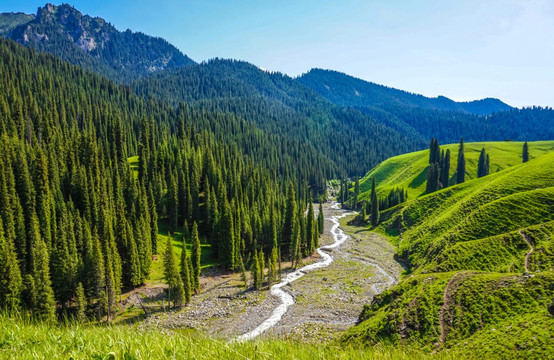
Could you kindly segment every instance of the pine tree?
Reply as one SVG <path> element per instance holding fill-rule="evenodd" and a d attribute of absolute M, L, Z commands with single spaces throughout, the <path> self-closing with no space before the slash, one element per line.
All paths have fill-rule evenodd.
<path fill-rule="evenodd" d="M 253 259 L 252 257 L 251 272 L 253 281 L 253 285 L 255 289 L 261 289 L 260 270 L 258 257 L 258 253 L 257 250 L 254 250 Z"/>
<path fill-rule="evenodd" d="M 18 309 L 20 301 L 22 286 L 22 279 L 15 252 L 13 247 L 5 236 L 1 218 L 0 220 L 0 308 L 4 308 L 9 311 Z"/>
<path fill-rule="evenodd" d="M 355 178 L 354 195 L 353 199 L 352 208 L 354 210 L 358 210 L 358 203 L 360 187 L 359 186 L 359 177 L 357 177 Z"/>
<path fill-rule="evenodd" d="M 80 321 L 85 321 L 86 319 L 86 312 L 87 302 L 83 285 L 80 281 L 76 288 L 76 292 L 75 296 L 76 300 L 77 310 L 76 318 Z"/>
<path fill-rule="evenodd" d="M 323 234 L 324 230 L 324 216 L 322 204 L 323 203 L 323 199 L 321 199 L 319 204 L 318 219 L 318 228 L 319 234 Z"/>
<path fill-rule="evenodd" d="M 201 270 L 201 247 L 198 232 L 198 227 L 196 221 L 193 223 L 192 238 L 191 260 L 192 266 L 192 279 L 191 283 L 193 290 L 199 289 L 199 281 Z"/>
<path fill-rule="evenodd" d="M 457 184 L 463 183 L 465 180 L 465 174 L 466 162 L 464 152 L 464 143 L 463 138 L 461 138 L 458 152 L 457 169 Z"/>
<path fill-rule="evenodd" d="M 182 282 L 184 293 L 184 300 L 187 305 L 190 301 L 194 287 L 194 281 L 193 276 L 191 273 L 191 269 L 193 265 L 190 261 L 187 251 L 186 237 L 183 237 L 183 247 L 181 255 L 180 270 L 180 274 Z"/>
<path fill-rule="evenodd" d="M 486 156 L 485 148 L 482 148 L 479 158 L 478 163 L 477 176 L 478 178 L 482 177 L 486 175 Z"/>
<path fill-rule="evenodd" d="M 293 233 L 296 220 L 297 213 L 296 204 L 296 198 L 294 186 L 292 182 L 289 182 L 287 194 L 287 199 L 286 206 L 285 215 L 282 233 L 282 244 L 285 251 L 288 251 L 292 254 L 296 251 L 291 248 L 291 244 L 293 240 Z"/>
<path fill-rule="evenodd" d="M 371 223 L 374 228 L 379 224 L 379 202 L 377 196 L 376 189 L 375 178 L 372 179 L 371 201 Z"/>
<path fill-rule="evenodd" d="M 440 174 L 440 181 L 442 188 L 444 188 L 448 187 L 449 183 L 450 173 L 449 175 L 450 167 L 450 151 L 451 150 L 447 149 L 442 163 L 441 165 Z"/>
<path fill-rule="evenodd" d="M 307 218 L 307 222 L 306 226 L 307 230 L 308 252 L 310 254 L 312 254 L 315 250 L 315 235 L 314 230 L 315 228 L 314 224 L 315 220 L 313 206 L 312 195 L 310 191 L 309 196 L 308 207 Z"/>
<path fill-rule="evenodd" d="M 260 249 L 258 254 L 258 258 L 260 273 L 259 272 L 260 282 L 260 288 L 263 287 L 263 284 L 265 280 L 265 255 L 262 249 Z"/>
<path fill-rule="evenodd" d="M 522 155 L 522 162 L 524 163 L 529 161 L 529 150 L 527 141 L 523 144 Z"/>
<path fill-rule="evenodd" d="M 39 236 L 38 241 L 35 243 L 34 256 L 35 263 L 34 272 L 35 299 L 36 298 L 35 308 L 40 317 L 45 320 L 54 320 L 56 316 L 55 303 L 54 294 L 51 285 L 49 266 L 49 257 L 47 248 L 45 243 Z M 35 220 L 38 224 L 38 220 L 35 216 Z"/>
<path fill-rule="evenodd" d="M 439 168 L 438 163 L 432 163 L 428 168 L 427 180 L 426 191 L 427 193 L 431 193 L 437 191 L 439 187 L 439 180 L 440 172 Z"/>
<path fill-rule="evenodd" d="M 172 301 L 174 306 L 180 306 L 185 298 L 183 283 L 181 278 L 175 257 L 174 251 L 171 242 L 171 236 L 168 236 L 165 246 L 166 248 L 164 254 L 163 262 L 164 268 L 164 277 L 169 289 L 168 290 L 168 301 Z"/>

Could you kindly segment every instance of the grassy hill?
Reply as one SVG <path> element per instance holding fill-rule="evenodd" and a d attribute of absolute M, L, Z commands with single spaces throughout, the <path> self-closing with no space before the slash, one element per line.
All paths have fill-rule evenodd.
<path fill-rule="evenodd" d="M 377 190 L 381 196 L 385 196 L 390 190 L 396 187 L 402 187 L 408 190 L 409 198 L 412 199 L 425 194 L 429 151 L 423 150 L 392 157 L 383 162 L 366 174 L 360 181 L 360 189 L 363 197 L 368 199 L 372 180 L 374 176 L 378 185 Z M 466 168 L 466 180 L 477 178 L 477 167 L 480 151 L 484 147 L 490 156 L 490 174 L 495 173 L 516 165 L 521 164 L 521 157 L 523 142 L 484 142 L 480 143 L 464 143 L 465 148 Z M 554 141 L 538 141 L 529 143 L 530 159 L 532 159 L 554 150 Z M 451 154 L 450 180 L 449 185 L 455 185 L 457 158 L 459 144 L 441 145 L 441 150 L 450 150 Z"/>
<path fill-rule="evenodd" d="M 500 143 L 468 144 L 466 151 L 470 175 L 475 172 L 477 150 L 484 146 L 491 155 L 491 174 L 420 197 L 422 184 L 415 181 L 426 170 L 427 152 L 412 153 L 390 159 L 380 165 L 364 178 L 366 185 L 374 175 L 381 192 L 392 186 L 408 186 L 413 199 L 381 213 L 381 225 L 375 230 L 389 235 L 397 250 L 398 255 L 410 265 L 410 272 L 398 285 L 376 297 L 360 316 L 361 323 L 350 331 L 345 339 L 375 343 L 385 340 L 399 343 L 418 344 L 429 349 L 443 349 L 464 356 L 470 353 L 484 357 L 511 358 L 547 358 L 554 355 L 554 238 L 554 151 L 551 142 L 531 143 L 533 159 L 524 164 L 517 164 L 522 143 Z"/>

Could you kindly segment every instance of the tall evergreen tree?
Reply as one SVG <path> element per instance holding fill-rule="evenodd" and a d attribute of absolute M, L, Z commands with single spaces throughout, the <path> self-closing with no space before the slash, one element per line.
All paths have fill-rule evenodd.
<path fill-rule="evenodd" d="M 36 301 L 35 306 L 37 313 L 43 320 L 54 320 L 56 316 L 54 293 L 51 286 L 49 266 L 49 257 L 47 248 L 45 242 L 41 239 L 39 234 L 38 240 L 35 244 L 34 253 L 34 276 L 35 295 Z M 35 220 L 38 224 L 38 219 L 34 217 Z"/>
<path fill-rule="evenodd" d="M 168 301 L 173 303 L 174 306 L 181 306 L 185 298 L 185 292 L 182 280 L 179 271 L 174 252 L 173 247 L 171 243 L 171 236 L 168 236 L 166 241 L 163 261 L 164 269 L 164 276 L 166 283 L 168 286 Z"/>
<path fill-rule="evenodd" d="M 522 162 L 524 163 L 529 161 L 529 149 L 527 141 L 523 144 L 522 153 Z"/>
<path fill-rule="evenodd" d="M 323 197 L 320 201 L 319 206 L 318 216 L 317 220 L 318 224 L 318 230 L 319 234 L 323 234 L 324 230 L 324 220 L 323 205 L 322 207 L 323 201 Z"/>
<path fill-rule="evenodd" d="M 375 178 L 372 179 L 371 200 L 371 223 L 374 228 L 379 224 L 379 216 L 380 218 L 379 209 L 379 203 L 377 195 L 376 190 Z"/>
<path fill-rule="evenodd" d="M 287 192 L 287 198 L 284 221 L 282 233 L 282 243 L 285 253 L 289 252 L 289 248 L 290 248 L 293 241 L 293 233 L 296 220 L 297 213 L 296 204 L 296 197 L 294 185 L 293 185 L 292 180 L 289 184 Z M 290 249 L 291 256 L 296 250 Z"/>
<path fill-rule="evenodd" d="M 18 309 L 20 301 L 22 286 L 22 279 L 16 256 L 15 250 L 9 240 L 4 235 L 2 220 L 0 218 L 0 308 L 4 308 L 10 311 Z"/>
<path fill-rule="evenodd" d="M 442 188 L 444 188 L 448 187 L 449 183 L 450 176 L 449 172 L 450 170 L 450 151 L 451 150 L 447 149 L 441 165 L 440 172 L 440 181 Z"/>
<path fill-rule="evenodd" d="M 484 176 L 487 175 L 486 166 L 486 159 L 487 155 L 484 147 L 483 147 L 480 153 L 480 155 L 478 161 L 477 177 L 479 178 Z"/>
<path fill-rule="evenodd" d="M 458 151 L 457 168 L 457 184 L 463 183 L 465 180 L 465 173 L 466 163 L 464 151 L 464 143 L 463 138 L 461 138 L 459 147 Z"/>
<path fill-rule="evenodd" d="M 190 259 L 187 252 L 187 248 L 186 237 L 183 237 L 183 248 L 181 254 L 180 269 L 180 273 L 183 286 L 184 294 L 184 300 L 186 305 L 191 301 L 192 292 L 194 288 L 194 281 L 193 276 L 191 273 L 191 269 L 193 265 L 191 264 Z"/>
<path fill-rule="evenodd" d="M 196 221 L 193 223 L 192 238 L 191 260 L 192 266 L 192 270 L 193 274 L 191 283 L 194 291 L 195 290 L 199 289 L 199 281 L 201 270 L 201 248 L 198 231 L 198 227 Z"/>

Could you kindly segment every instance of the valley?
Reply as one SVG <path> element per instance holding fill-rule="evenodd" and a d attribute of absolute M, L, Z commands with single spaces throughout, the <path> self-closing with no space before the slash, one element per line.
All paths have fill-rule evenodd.
<path fill-rule="evenodd" d="M 444 71 L 438 61 L 444 54 L 418 60 L 403 50 L 417 44 L 417 54 L 428 50 L 423 43 L 373 35 L 372 45 L 362 48 L 367 36 L 334 37 L 334 33 L 353 28 L 318 19 L 317 34 L 281 41 L 288 31 L 282 20 L 303 15 L 293 32 L 316 12 L 289 11 L 283 18 L 267 4 L 223 3 L 196 13 L 184 9 L 205 9 L 205 2 L 184 2 L 179 9 L 162 1 L 146 14 L 147 1 L 127 12 L 117 1 L 82 6 L 96 15 L 111 7 L 105 18 L 85 13 L 70 4 L 36 4 L 36 0 L 19 0 L 16 7 L 0 14 L 0 359 L 266 359 L 546 359 L 554 357 L 554 109 L 548 105 L 548 66 L 540 65 L 540 79 L 532 81 L 533 69 L 521 66 L 519 81 L 514 66 L 479 65 L 486 61 L 549 59 L 523 50 L 527 58 L 485 56 L 466 62 L 474 52 L 493 46 L 476 46 L 474 36 L 457 63 L 474 71 L 451 70 L 455 76 L 420 75 L 425 70 Z M 187 46 L 205 48 L 225 41 L 223 55 L 246 50 L 266 49 L 265 59 L 307 68 L 284 74 L 232 56 L 195 61 Z M 410 9 L 417 22 L 396 18 L 401 7 L 378 13 L 384 19 L 363 20 L 359 28 L 387 26 L 400 19 L 405 27 L 420 23 L 432 9 Z M 169 27 L 176 46 L 161 38 L 111 24 L 111 19 L 130 16 L 142 26 L 152 20 L 162 35 Z M 353 75 L 318 67 L 347 53 L 347 46 L 370 52 L 372 56 L 350 57 L 339 65 L 347 69 L 363 60 L 363 71 Z M 251 40 L 250 11 L 257 11 L 264 28 L 281 19 L 272 36 Z M 386 74 L 391 84 L 417 81 L 421 94 L 362 80 Z M 317 61 L 301 62 L 312 48 L 307 38 L 325 36 Z M 326 15 L 338 21 L 343 13 L 366 5 L 361 2 Z M 210 33 L 221 25 L 233 28 L 238 23 L 245 28 L 237 32 Z M 463 30 L 432 45 L 444 47 L 468 31 Z M 393 62 L 374 66 L 391 51 L 411 56 L 395 56 Z M 381 51 L 373 46 L 384 40 L 398 48 Z M 422 92 L 430 83 L 442 92 Z M 265 12 L 276 15 L 268 22 L 262 21 Z M 448 27 L 458 26 L 447 13 Z M 321 11 L 338 4 L 318 4 Z M 330 55 L 335 42 L 343 49 Z M 395 61 L 414 61 L 395 68 Z M 500 74 L 496 82 L 482 82 Z"/>
<path fill-rule="evenodd" d="M 283 263 L 283 283 L 277 286 L 283 293 L 266 290 L 258 292 L 245 288 L 239 274 L 217 274 L 215 269 L 208 269 L 201 277 L 202 285 L 198 295 L 193 296 L 191 303 L 181 310 L 161 311 L 164 287 L 154 284 L 142 290 L 140 288 L 132 293 L 141 296 L 141 302 L 135 301 L 128 294 L 124 294 L 125 305 L 137 310 L 130 313 L 131 308 L 123 310 L 122 317 L 115 322 L 137 322 L 141 328 L 165 328 L 173 330 L 187 330 L 207 334 L 224 339 L 235 338 L 240 341 L 249 340 L 259 336 L 266 338 L 280 338 L 317 343 L 338 340 L 344 331 L 355 324 L 363 307 L 374 296 L 397 282 L 403 269 L 393 258 L 395 248 L 383 237 L 346 224 L 354 217 L 346 211 L 338 209 L 336 203 L 324 203 L 325 231 L 322 236 L 320 254 L 303 260 L 304 267 L 294 271 L 287 262 Z M 141 303 L 150 313 L 144 317 Z M 135 318 L 128 316 L 135 313 Z"/>

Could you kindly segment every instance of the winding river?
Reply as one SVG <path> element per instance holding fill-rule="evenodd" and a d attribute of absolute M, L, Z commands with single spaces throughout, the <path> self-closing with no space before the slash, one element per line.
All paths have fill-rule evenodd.
<path fill-rule="evenodd" d="M 308 265 L 286 275 L 282 281 L 272 286 L 270 290 L 270 294 L 280 299 L 281 303 L 275 308 L 270 316 L 254 329 L 237 337 L 235 341 L 245 341 L 253 339 L 274 326 L 279 322 L 287 311 L 289 307 L 295 303 L 294 297 L 282 289 L 286 285 L 301 278 L 309 272 L 313 270 L 326 267 L 334 261 L 333 257 L 323 250 L 331 250 L 336 248 L 343 244 L 349 237 L 338 227 L 340 226 L 339 219 L 356 213 L 344 213 L 339 216 L 333 216 L 327 219 L 332 221 L 333 225 L 330 231 L 332 235 L 334 242 L 329 245 L 322 246 L 316 250 L 322 259 L 321 261 Z M 395 280 L 380 267 L 376 264 L 367 262 L 357 258 L 353 260 L 360 261 L 375 267 L 390 280 L 383 284 L 390 286 Z M 339 203 L 334 203 L 330 209 L 339 210 Z M 377 291 L 376 284 L 372 285 L 376 293 L 381 291 Z"/>

